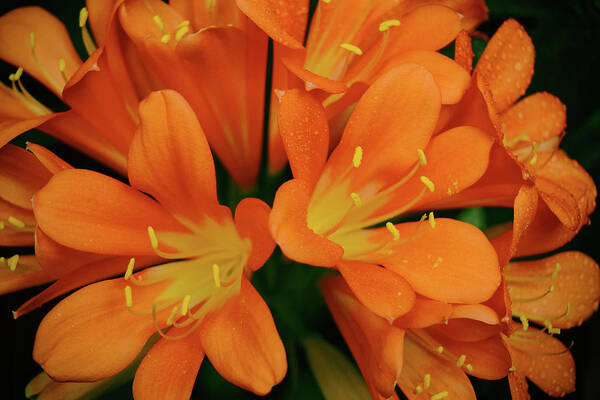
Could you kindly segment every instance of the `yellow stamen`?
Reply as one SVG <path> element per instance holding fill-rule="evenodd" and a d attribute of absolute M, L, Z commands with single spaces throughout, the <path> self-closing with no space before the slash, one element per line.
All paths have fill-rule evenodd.
<path fill-rule="evenodd" d="M 19 67 L 15 73 L 10 75 L 9 74 L 9 79 L 14 82 L 14 81 L 18 81 L 21 77 L 23 72 L 23 67 Z"/>
<path fill-rule="evenodd" d="M 152 226 L 148 226 L 147 229 L 147 230 L 151 245 L 153 249 L 157 249 L 158 247 L 158 240 L 154 230 Z"/>
<path fill-rule="evenodd" d="M 508 147 L 512 147 L 518 143 L 521 142 L 530 142 L 531 140 L 528 135 L 524 134 L 523 134 L 516 137 L 509 141 L 505 138 L 503 140 L 503 144 Z"/>
<path fill-rule="evenodd" d="M 163 31 L 164 33 L 164 24 L 160 16 L 158 15 L 154 15 L 152 18 L 155 23 L 162 33 Z"/>
<path fill-rule="evenodd" d="M 507 369 L 511 372 L 515 372 L 517 371 L 516 367 L 512 366 Z"/>
<path fill-rule="evenodd" d="M 26 226 L 24 222 L 14 217 L 10 216 L 7 219 L 9 223 L 18 228 L 23 228 Z"/>
<path fill-rule="evenodd" d="M 433 182 L 427 177 L 425 176 L 421 176 L 420 178 L 421 182 L 425 185 L 430 192 L 434 192 L 435 188 L 435 186 Z"/>
<path fill-rule="evenodd" d="M 433 212 L 430 212 L 429 215 L 429 224 L 432 229 L 434 229 L 436 225 L 435 217 Z"/>
<path fill-rule="evenodd" d="M 533 142 L 532 145 L 532 152 L 533 154 L 529 162 L 530 165 L 533 165 L 537 163 L 538 158 L 538 154 L 537 150 L 538 148 L 538 144 L 535 142 Z"/>
<path fill-rule="evenodd" d="M 438 354 L 442 354 L 444 350 L 444 347 L 442 346 L 438 346 L 440 347 L 437 347 L 436 351 Z"/>
<path fill-rule="evenodd" d="M 19 255 L 14 255 L 8 259 L 7 262 L 9 269 L 14 272 L 15 271 L 18 264 L 19 259 Z"/>
<path fill-rule="evenodd" d="M 321 0 L 325 3 L 330 3 L 331 0 Z"/>
<path fill-rule="evenodd" d="M 58 67 L 61 74 L 64 82 L 66 83 L 68 80 L 65 73 L 66 67 L 66 62 L 64 58 L 60 58 L 58 63 Z"/>
<path fill-rule="evenodd" d="M 126 306 L 127 308 L 131 308 L 132 306 L 132 290 L 130 286 L 126 286 L 124 290 L 125 294 Z"/>
<path fill-rule="evenodd" d="M 188 27 L 190 26 L 190 22 L 189 20 L 185 20 L 183 21 L 179 24 L 177 25 L 176 29 L 178 29 L 178 30 L 184 27 Z"/>
<path fill-rule="evenodd" d="M 421 393 L 423 390 L 422 386 L 419 385 L 415 387 L 415 391 L 414 391 L 417 395 Z"/>
<path fill-rule="evenodd" d="M 431 375 L 429 374 L 425 374 L 424 379 L 424 388 L 429 388 L 431 384 Z"/>
<path fill-rule="evenodd" d="M 342 47 L 344 49 L 349 51 L 359 56 L 363 54 L 362 50 L 358 47 L 354 45 L 347 43 L 343 43 L 339 46 Z"/>
<path fill-rule="evenodd" d="M 528 330 L 529 326 L 529 322 L 527 317 L 523 315 L 520 318 L 520 320 L 523 326 L 523 330 L 526 331 Z"/>
<path fill-rule="evenodd" d="M 458 367 L 462 367 L 464 364 L 466 360 L 466 355 L 462 354 L 462 356 L 461 354 L 457 360 L 456 365 Z"/>
<path fill-rule="evenodd" d="M 434 269 L 438 267 L 441 263 L 443 260 L 443 258 L 441 257 L 437 257 L 436 261 L 434 263 L 432 268 Z"/>
<path fill-rule="evenodd" d="M 551 276 L 553 280 L 554 279 L 556 278 L 561 267 L 560 263 L 556 263 L 555 269 L 554 270 Z"/>
<path fill-rule="evenodd" d="M 387 222 L 386 225 L 387 230 L 391 233 L 394 241 L 395 241 L 399 240 L 400 236 L 400 234 L 398 230 L 394 225 L 393 223 L 389 222 Z"/>
<path fill-rule="evenodd" d="M 430 397 L 430 400 L 440 400 L 448 397 L 449 393 L 446 391 L 442 391 Z"/>
<path fill-rule="evenodd" d="M 5 227 L 4 221 L 0 221 L 0 230 L 4 229 Z"/>
<path fill-rule="evenodd" d="M 561 333 L 561 329 L 559 328 L 549 328 L 548 331 L 550 334 L 559 334 Z"/>
<path fill-rule="evenodd" d="M 472 364 L 466 364 L 465 367 L 466 368 L 468 372 L 472 372 L 473 371 L 473 367 Z"/>
<path fill-rule="evenodd" d="M 165 44 L 169 42 L 171 37 L 171 35 L 169 34 L 165 34 L 161 37 L 160 41 Z"/>
<path fill-rule="evenodd" d="M 360 196 L 357 193 L 353 192 L 350 195 L 356 207 L 360 207 L 362 204 Z"/>
<path fill-rule="evenodd" d="M 363 155 L 363 150 L 361 146 L 357 146 L 355 149 L 353 159 L 353 164 L 354 168 L 356 168 L 360 167 L 362 161 Z"/>
<path fill-rule="evenodd" d="M 214 282 L 216 287 L 221 287 L 220 274 L 220 268 L 218 264 L 213 264 L 212 267 L 213 276 Z"/>
<path fill-rule="evenodd" d="M 178 306 L 174 306 L 166 322 L 168 326 L 172 326 L 174 323 L 174 319 L 178 311 Z"/>
<path fill-rule="evenodd" d="M 401 22 L 397 19 L 392 19 L 382 22 L 379 26 L 379 31 L 383 32 L 387 30 L 391 27 L 400 26 L 401 24 Z"/>
<path fill-rule="evenodd" d="M 84 7 L 80 10 L 79 17 L 79 27 L 82 28 L 86 25 L 88 17 L 88 11 L 86 7 Z"/>
<path fill-rule="evenodd" d="M 135 258 L 131 257 L 133 258 L 130 258 L 124 278 L 125 280 L 129 280 L 132 275 L 134 268 L 135 262 Z"/>
<path fill-rule="evenodd" d="M 188 295 L 185 295 L 182 301 L 181 310 L 181 315 L 185 316 L 188 312 L 189 311 L 189 307 L 191 300 L 191 295 L 187 294 Z"/>
<path fill-rule="evenodd" d="M 418 156 L 420 161 L 423 166 L 427 165 L 427 161 L 426 156 L 423 150 L 421 149 L 417 149 Z"/>
<path fill-rule="evenodd" d="M 181 40 L 185 34 L 189 32 L 189 26 L 183 26 L 177 30 L 175 36 L 175 38 L 177 42 Z"/>

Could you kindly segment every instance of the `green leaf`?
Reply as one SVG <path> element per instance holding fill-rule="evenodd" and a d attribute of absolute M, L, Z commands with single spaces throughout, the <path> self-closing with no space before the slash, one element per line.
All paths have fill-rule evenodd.
<path fill-rule="evenodd" d="M 457 219 L 468 223 L 473 225 L 482 230 L 487 227 L 486 215 L 484 209 L 480 207 L 473 207 L 475 208 L 470 208 L 462 210 L 457 216 Z"/>
<path fill-rule="evenodd" d="M 315 337 L 308 338 L 303 342 L 307 355 L 308 361 L 326 400 L 360 400 L 371 399 L 369 391 L 362 377 L 359 373 L 356 368 L 346 357 L 343 353 L 322 339 Z"/>

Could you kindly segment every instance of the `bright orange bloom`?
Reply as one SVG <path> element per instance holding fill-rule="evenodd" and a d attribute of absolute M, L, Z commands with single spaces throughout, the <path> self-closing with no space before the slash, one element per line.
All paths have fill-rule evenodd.
<path fill-rule="evenodd" d="M 274 39 L 273 89 L 277 91 L 304 87 L 322 101 L 331 124 L 331 149 L 337 144 L 347 118 L 353 107 L 365 90 L 380 75 L 390 68 L 401 63 L 412 62 L 430 67 L 438 65 L 446 58 L 435 51 L 452 42 L 461 29 L 472 29 L 487 17 L 487 8 L 482 0 L 436 1 L 411 0 L 402 2 L 392 1 L 349 1 L 343 0 L 319 1 L 309 29 L 306 45 L 303 46 L 308 8 L 308 0 L 280 2 L 272 1 L 238 0 L 239 7 Z M 277 172 L 285 165 L 286 158 L 278 132 L 277 119 L 279 102 L 273 97 L 270 110 L 269 165 L 271 172 Z M 442 97 L 443 104 L 455 104 L 460 98 L 463 92 L 456 92 Z"/>
<path fill-rule="evenodd" d="M 0 95 L 6 105 L 0 115 L 0 144 L 6 143 L 20 133 L 37 126 L 42 130 L 89 154 L 124 174 L 128 150 L 139 120 L 136 110 L 139 101 L 153 90 L 171 88 L 179 91 L 190 103 L 200 120 L 211 146 L 236 181 L 245 188 L 255 184 L 260 162 L 262 143 L 262 127 L 267 54 L 267 36 L 246 17 L 233 2 L 212 3 L 178 0 L 168 5 L 159 0 L 126 0 L 98 1 L 90 0 L 79 16 L 82 35 L 90 57 L 83 64 L 71 43 L 66 30 L 60 21 L 39 7 L 27 7 L 14 10 L 0 17 L 0 58 L 21 67 L 11 78 L 13 89 L 1 86 Z M 19 80 L 24 70 L 44 84 L 72 109 L 63 113 L 54 113 L 30 95 Z M 98 46 L 97 50 L 86 25 L 88 18 Z"/>
<path fill-rule="evenodd" d="M 595 207 L 596 188 L 590 176 L 576 161 L 570 159 L 558 146 L 566 125 L 566 109 L 559 99 L 548 93 L 543 92 L 534 94 L 516 102 L 525 92 L 533 75 L 534 49 L 531 40 L 521 25 L 514 20 L 508 20 L 498 30 L 490 40 L 473 73 L 472 85 L 459 104 L 443 108 L 437 130 L 442 131 L 456 126 L 469 125 L 476 126 L 498 139 L 492 149 L 490 157 L 490 167 L 481 180 L 458 196 L 450 206 L 455 206 L 459 198 L 463 205 L 485 205 L 515 207 L 514 236 L 511 230 L 495 240 L 505 248 L 502 265 L 512 257 L 543 253 L 559 247 L 573 238 L 588 221 L 588 217 Z M 457 48 L 457 59 L 463 60 L 465 68 L 471 69 L 471 59 L 466 53 L 470 47 L 470 41 L 467 36 L 463 35 Z M 545 240 L 538 240 L 542 232 Z"/>
<path fill-rule="evenodd" d="M 113 376 L 132 362 L 152 334 L 158 331 L 162 337 L 148 352 L 137 369 L 133 386 L 134 396 L 142 398 L 188 397 L 205 353 L 215 368 L 229 381 L 258 394 L 266 394 L 286 373 L 285 352 L 268 308 L 249 281 L 251 272 L 261 267 L 274 248 L 267 226 L 269 207 L 258 199 L 246 199 L 238 205 L 234 219 L 229 209 L 217 203 L 214 166 L 208 144 L 192 109 L 180 95 L 172 91 L 154 92 L 139 107 L 140 123 L 129 152 L 128 169 L 131 186 L 92 171 L 69 169 L 58 173 L 34 196 L 34 210 L 42 243 L 37 247 L 40 260 L 73 257 L 96 257 L 96 264 L 69 271 L 72 276 L 96 268 L 98 274 L 110 275 L 105 266 L 111 264 L 114 271 L 118 257 L 132 260 L 120 264 L 125 277 L 91 284 L 67 297 L 46 315 L 38 330 L 33 356 L 55 380 L 92 381 Z M 139 257 L 144 265 L 155 265 L 140 272 L 134 272 Z"/>
<path fill-rule="evenodd" d="M 412 212 L 429 209 L 429 204 L 448 198 L 477 181 L 486 170 L 492 141 L 486 133 L 469 126 L 455 128 L 431 138 L 441 107 L 440 91 L 432 75 L 422 66 L 408 63 L 386 72 L 365 93 L 351 115 L 340 143 L 328 159 L 328 124 L 322 105 L 303 90 L 286 91 L 281 99 L 279 124 L 294 178 L 281 186 L 276 195 L 270 219 L 270 230 L 285 255 L 295 261 L 318 266 L 337 267 L 360 300 L 375 313 L 386 318 L 396 318 L 408 312 L 414 305 L 417 294 L 439 301 L 457 303 L 479 303 L 491 297 L 500 283 L 500 273 L 496 253 L 482 232 L 471 225 L 450 219 L 436 219 L 431 212 L 427 221 L 393 224 L 390 219 Z M 371 228 L 385 222 L 385 227 Z"/>

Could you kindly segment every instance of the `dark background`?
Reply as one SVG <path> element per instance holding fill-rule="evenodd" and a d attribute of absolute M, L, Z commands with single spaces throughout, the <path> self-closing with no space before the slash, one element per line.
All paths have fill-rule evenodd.
<path fill-rule="evenodd" d="M 548 91 L 556 95 L 567 105 L 568 128 L 562 147 L 585 167 L 595 179 L 600 175 L 600 76 L 600 0 L 487 0 L 491 17 L 479 29 L 491 36 L 505 19 L 512 17 L 524 25 L 536 48 L 536 72 L 528 92 Z M 318 399 L 322 397 L 308 366 L 298 341 L 316 331 L 343 351 L 347 351 L 315 287 L 315 283 L 323 270 L 288 263 L 270 261 L 252 280 L 271 307 L 288 352 L 289 370 L 284 382 L 274 389 L 268 398 L 295 399 Z M 0 399 L 23 398 L 24 388 L 28 381 L 41 370 L 32 360 L 31 353 L 37 324 L 55 302 L 16 321 L 12 319 L 10 312 L 38 292 L 39 287 L 0 297 L 0 317 L 3 341 L 0 347 L 0 360 L 6 368 L 0 379 Z M 577 366 L 577 391 L 565 399 L 600 399 L 600 364 L 597 360 L 600 355 L 600 345 L 597 340 L 600 330 L 600 317 L 596 313 L 583 326 L 563 333 L 560 337 L 565 343 L 575 340 L 572 350 Z M 78 28 L 78 13 L 83 4 L 81 0 L 12 1 L 4 0 L 0 3 L 0 14 L 21 6 L 36 4 L 44 7 L 61 18 L 68 28 L 78 50 L 84 55 Z M 224 381 L 205 360 L 200 372 L 192 398 L 213 399 L 254 398 L 250 394 Z M 580 250 L 599 260 L 597 217 L 598 210 L 591 217 L 594 224 L 583 228 L 580 234 L 562 250 Z M 36 132 L 27 134 L 26 138 L 49 146 L 76 166 L 106 170 L 53 139 Z M 482 399 L 510 399 L 506 379 L 495 382 L 473 380 L 478 397 Z M 31 92 L 55 110 L 65 109 L 62 104 L 45 93 L 43 89 L 25 77 L 24 82 Z M 125 385 L 103 398 L 131 398 L 130 385 Z M 7 75 L 15 69 L 1 63 L 0 74 L 4 82 L 8 83 Z M 530 384 L 532 399 L 545 399 L 550 398 Z M 1 255 L 32 252 L 27 249 L 10 249 Z M 497 218 L 493 210 L 486 213 L 488 221 Z M 481 51 L 484 45 L 483 41 L 474 43 L 476 51 Z M 14 142 L 21 145 L 25 139 L 19 138 Z M 271 260 L 280 259 L 277 254 Z"/>

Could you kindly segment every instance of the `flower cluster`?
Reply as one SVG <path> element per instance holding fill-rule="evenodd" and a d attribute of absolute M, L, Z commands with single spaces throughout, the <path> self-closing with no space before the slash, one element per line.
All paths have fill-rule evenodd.
<path fill-rule="evenodd" d="M 475 399 L 475 392 L 468 376 L 491 380 L 507 377 L 514 400 L 528 399 L 527 378 L 551 396 L 560 397 L 575 390 L 575 365 L 568 348 L 557 338 L 561 331 L 580 324 L 597 309 L 600 298 L 600 271 L 593 259 L 575 250 L 547 255 L 570 241 L 586 225 L 595 206 L 596 186 L 584 169 L 558 148 L 566 127 L 566 108 L 557 97 L 545 92 L 524 96 L 534 71 L 534 45 L 521 24 L 508 19 L 490 39 L 475 65 L 471 39 L 488 12 L 483 0 L 375 1 L 321 0 L 312 11 L 308 0 L 238 0 L 234 1 L 88 0 L 78 22 L 88 58 L 80 59 L 62 22 L 40 7 L 17 8 L 0 17 L 0 57 L 17 68 L 0 91 L 0 245 L 34 250 L 1 258 L 0 294 L 47 283 L 44 289 L 12 312 L 16 320 L 56 298 L 62 298 L 39 324 L 32 355 L 44 370 L 26 387 L 26 395 L 54 399 L 83 397 L 131 379 L 135 399 L 189 399 L 204 356 L 227 381 L 258 395 L 268 394 L 287 374 L 286 348 L 270 310 L 278 310 L 277 296 L 263 298 L 250 281 L 266 263 L 284 281 L 289 262 L 323 268 L 318 288 L 362 375 L 361 379 L 338 351 L 301 329 L 296 333 L 326 399 L 346 398 L 342 387 L 356 385 L 356 393 L 376 399 L 397 398 L 397 388 L 411 399 Z M 113 175 L 75 167 L 43 146 L 28 142 L 26 150 L 8 142 L 35 127 L 113 169 Z M 500 206 L 512 210 L 512 220 L 483 231 L 447 210 Z M 21 77 L 31 75 L 69 108 L 55 113 L 28 91 Z M 449 45 L 455 49 L 453 58 L 438 52 Z M 233 196 L 223 196 L 223 185 L 228 183 Z M 215 167 L 214 154 L 225 171 Z"/>

